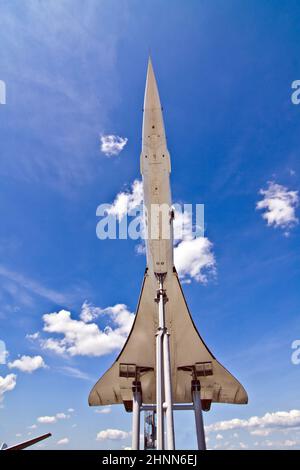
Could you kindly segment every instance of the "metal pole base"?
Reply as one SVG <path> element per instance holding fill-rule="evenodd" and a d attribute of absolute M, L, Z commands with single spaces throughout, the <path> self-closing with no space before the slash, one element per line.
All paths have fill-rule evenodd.
<path fill-rule="evenodd" d="M 192 380 L 191 389 L 194 406 L 195 422 L 196 426 L 197 440 L 199 450 L 206 450 L 206 445 L 204 427 L 202 411 L 202 406 L 201 402 L 200 389 L 201 389 L 199 380 Z"/>
<path fill-rule="evenodd" d="M 142 399 L 141 388 L 141 383 L 138 381 L 134 381 L 133 384 L 132 388 L 133 396 L 133 404 L 132 427 L 132 450 L 139 450 L 140 446 L 140 411 Z"/>

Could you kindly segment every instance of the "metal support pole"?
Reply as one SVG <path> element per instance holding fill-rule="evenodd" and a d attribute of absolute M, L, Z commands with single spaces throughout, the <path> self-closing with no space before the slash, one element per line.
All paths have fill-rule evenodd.
<path fill-rule="evenodd" d="M 166 411 L 167 437 L 167 450 L 174 450 L 175 448 L 174 422 L 173 416 L 172 399 L 172 388 L 171 375 L 170 352 L 169 339 L 170 335 L 165 328 L 163 339 L 163 348 L 164 370 L 164 383 L 165 397 Z"/>
<path fill-rule="evenodd" d="M 206 445 L 204 429 L 201 400 L 200 389 L 201 389 L 199 380 L 192 380 L 192 395 L 194 407 L 195 420 L 197 437 L 198 449 L 201 450 L 206 450 Z"/>
<path fill-rule="evenodd" d="M 135 381 L 134 380 L 132 389 L 133 395 L 133 404 L 132 427 L 132 450 L 139 450 L 140 446 L 140 419 L 141 397 L 141 384 L 139 381 Z"/>
<path fill-rule="evenodd" d="M 166 297 L 163 288 L 163 286 L 162 279 L 159 284 L 158 297 L 157 296 L 158 306 L 158 317 L 159 329 L 160 327 L 163 331 L 165 327 L 165 319 L 164 304 L 166 300 Z"/>
<path fill-rule="evenodd" d="M 157 449 L 159 450 L 164 449 L 164 409 L 166 414 L 167 434 L 167 450 L 174 450 L 175 448 L 174 426 L 172 400 L 172 393 L 171 370 L 170 356 L 169 335 L 165 326 L 165 304 L 168 300 L 165 292 L 163 288 L 164 274 L 158 275 L 159 287 L 156 300 L 158 304 L 158 331 L 156 337 L 156 375 L 157 413 Z"/>
<path fill-rule="evenodd" d="M 163 380 L 162 371 L 163 366 L 162 359 L 162 340 L 163 330 L 159 328 L 156 335 L 156 405 L 157 427 L 157 439 L 156 450 L 164 450 L 164 425 L 163 427 L 164 422 L 163 417 L 164 419 L 163 412 L 163 383 L 162 378 Z"/>

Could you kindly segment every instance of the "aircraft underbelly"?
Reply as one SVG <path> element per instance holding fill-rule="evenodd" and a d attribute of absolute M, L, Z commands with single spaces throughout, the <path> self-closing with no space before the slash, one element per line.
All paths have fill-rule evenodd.
<path fill-rule="evenodd" d="M 162 163 L 152 164 L 150 163 L 144 171 L 143 177 L 144 199 L 146 226 L 146 252 L 148 269 L 150 273 L 162 273 L 171 272 L 173 267 L 173 236 L 171 215 L 171 195 L 168 169 Z"/>

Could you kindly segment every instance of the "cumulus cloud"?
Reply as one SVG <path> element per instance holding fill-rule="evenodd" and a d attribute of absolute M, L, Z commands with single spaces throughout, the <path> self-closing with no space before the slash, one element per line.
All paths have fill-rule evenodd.
<path fill-rule="evenodd" d="M 255 429 L 251 431 L 250 432 L 251 435 L 260 436 L 264 436 L 264 437 L 269 435 L 272 431 L 271 429 Z"/>
<path fill-rule="evenodd" d="M 59 420 L 69 419 L 70 417 L 70 416 L 64 413 L 57 413 L 56 415 L 50 416 L 42 416 L 37 418 L 37 422 L 41 424 L 53 424 L 57 422 Z"/>
<path fill-rule="evenodd" d="M 0 376 L 0 402 L 2 401 L 5 393 L 14 389 L 16 385 L 16 381 L 17 377 L 15 374 L 9 374 L 4 377 Z"/>
<path fill-rule="evenodd" d="M 263 196 L 262 200 L 258 201 L 256 205 L 256 208 L 263 211 L 262 217 L 266 221 L 268 226 L 280 227 L 285 229 L 289 229 L 299 222 L 296 216 L 295 211 L 299 201 L 298 191 L 293 191 L 279 184 L 272 182 L 268 182 L 268 186 L 267 189 L 260 189 L 259 193 Z"/>
<path fill-rule="evenodd" d="M 134 180 L 129 190 L 118 193 L 110 207 L 107 212 L 110 214 L 117 216 L 120 221 L 124 216 L 128 214 L 141 205 L 143 201 L 143 190 L 142 181 L 138 180 Z"/>
<path fill-rule="evenodd" d="M 130 331 L 134 318 L 134 314 L 130 312 L 125 304 L 118 304 L 104 308 L 95 307 L 91 304 L 84 302 L 80 316 L 81 319 L 85 322 L 90 322 L 96 319 L 101 316 L 106 316 L 110 318 L 114 324 L 118 326 L 119 333 L 127 335 Z"/>
<path fill-rule="evenodd" d="M 105 155 L 109 157 L 113 156 L 117 156 L 124 148 L 127 143 L 128 140 L 129 139 L 114 135 L 110 134 L 112 135 L 103 135 L 100 137 L 101 143 L 101 150 Z"/>
<path fill-rule="evenodd" d="M 14 368 L 18 369 L 23 372 L 31 373 L 36 370 L 40 368 L 46 368 L 46 365 L 43 359 L 40 355 L 31 357 L 29 356 L 24 355 L 19 358 L 21 359 L 16 359 L 15 361 L 7 363 L 10 369 Z"/>
<path fill-rule="evenodd" d="M 199 238 L 186 239 L 179 243 L 174 250 L 174 263 L 180 278 L 188 282 L 192 279 L 198 282 L 206 284 L 210 276 L 215 276 L 216 272 L 216 262 L 214 254 L 212 250 L 212 243 L 205 237 L 197 237 Z"/>
<path fill-rule="evenodd" d="M 8 351 L 6 350 L 6 346 L 4 341 L 2 340 L 0 340 L 0 364 L 6 364 L 6 360 L 8 355 Z"/>
<path fill-rule="evenodd" d="M 258 430 L 282 428 L 289 428 L 296 427 L 300 426 L 300 410 L 291 410 L 289 411 L 280 411 L 268 413 L 260 417 L 256 416 L 251 417 L 248 419 L 234 419 L 230 420 L 222 421 L 209 425 L 205 428 L 207 433 L 211 432 L 215 432 L 231 430 L 236 429 L 248 429 L 252 431 L 252 434 L 254 429 Z"/>
<path fill-rule="evenodd" d="M 60 345 L 60 341 L 57 340 L 52 338 L 48 338 L 46 339 L 42 339 L 40 340 L 40 344 L 42 348 L 53 352 L 57 354 L 63 355 L 65 352 L 65 347 Z"/>
<path fill-rule="evenodd" d="M 57 420 L 56 416 L 42 416 L 37 418 L 37 421 L 42 424 L 49 424 L 56 423 L 57 421 Z"/>
<path fill-rule="evenodd" d="M 86 301 L 82 304 L 80 316 L 80 319 L 86 323 L 93 321 L 95 319 L 100 316 L 103 311 L 104 310 L 99 307 L 94 306 Z"/>
<path fill-rule="evenodd" d="M 43 315 L 44 331 L 53 334 L 62 335 L 62 338 L 55 338 L 41 339 L 40 343 L 43 348 L 51 350 L 59 354 L 67 354 L 71 356 L 81 355 L 82 356 L 101 356 L 112 352 L 121 349 L 127 337 L 133 322 L 134 314 L 130 312 L 124 304 L 120 304 L 102 309 L 92 306 L 85 302 L 82 309 L 81 316 L 81 320 L 72 319 L 70 312 L 65 310 Z M 96 323 L 90 323 L 91 320 L 99 317 L 108 319 L 108 324 L 102 331 Z"/>
<path fill-rule="evenodd" d="M 71 416 L 64 414 L 66 413 L 57 413 L 56 415 L 57 419 L 67 419 Z"/>
<path fill-rule="evenodd" d="M 281 440 L 268 440 L 270 439 L 263 441 L 260 445 L 263 447 L 276 447 L 277 449 L 282 448 L 286 448 L 295 447 L 296 445 L 300 445 L 300 441 L 298 440 L 291 439 Z"/>
<path fill-rule="evenodd" d="M 130 434 L 131 433 L 127 432 L 117 429 L 105 429 L 107 430 L 100 431 L 97 435 L 96 440 L 100 441 L 105 440 L 122 440 L 127 438 Z"/>
<path fill-rule="evenodd" d="M 39 334 L 40 336 L 39 332 L 37 332 L 30 334 L 26 334 L 26 338 L 33 341 L 39 338 Z"/>
<path fill-rule="evenodd" d="M 65 445 L 69 443 L 69 438 L 65 437 L 67 438 L 63 438 L 58 441 L 57 440 L 57 445 Z"/>
<path fill-rule="evenodd" d="M 180 241 L 184 239 L 189 239 L 193 238 L 193 234 L 191 232 L 193 227 L 192 226 L 191 213 L 183 210 L 180 210 L 179 205 L 174 205 L 175 207 L 173 225 L 174 238 L 175 242 Z"/>

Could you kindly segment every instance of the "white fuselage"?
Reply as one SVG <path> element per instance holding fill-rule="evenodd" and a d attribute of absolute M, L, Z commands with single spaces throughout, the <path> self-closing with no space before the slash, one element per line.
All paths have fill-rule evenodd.
<path fill-rule="evenodd" d="M 144 203 L 145 215 L 145 228 L 147 263 L 149 275 L 173 272 L 173 218 L 172 203 L 170 185 L 170 173 L 171 169 L 170 160 L 170 156 L 167 147 L 161 106 L 156 83 L 151 64 L 148 69 L 144 103 L 141 162 L 140 163 L 143 180 Z"/>

